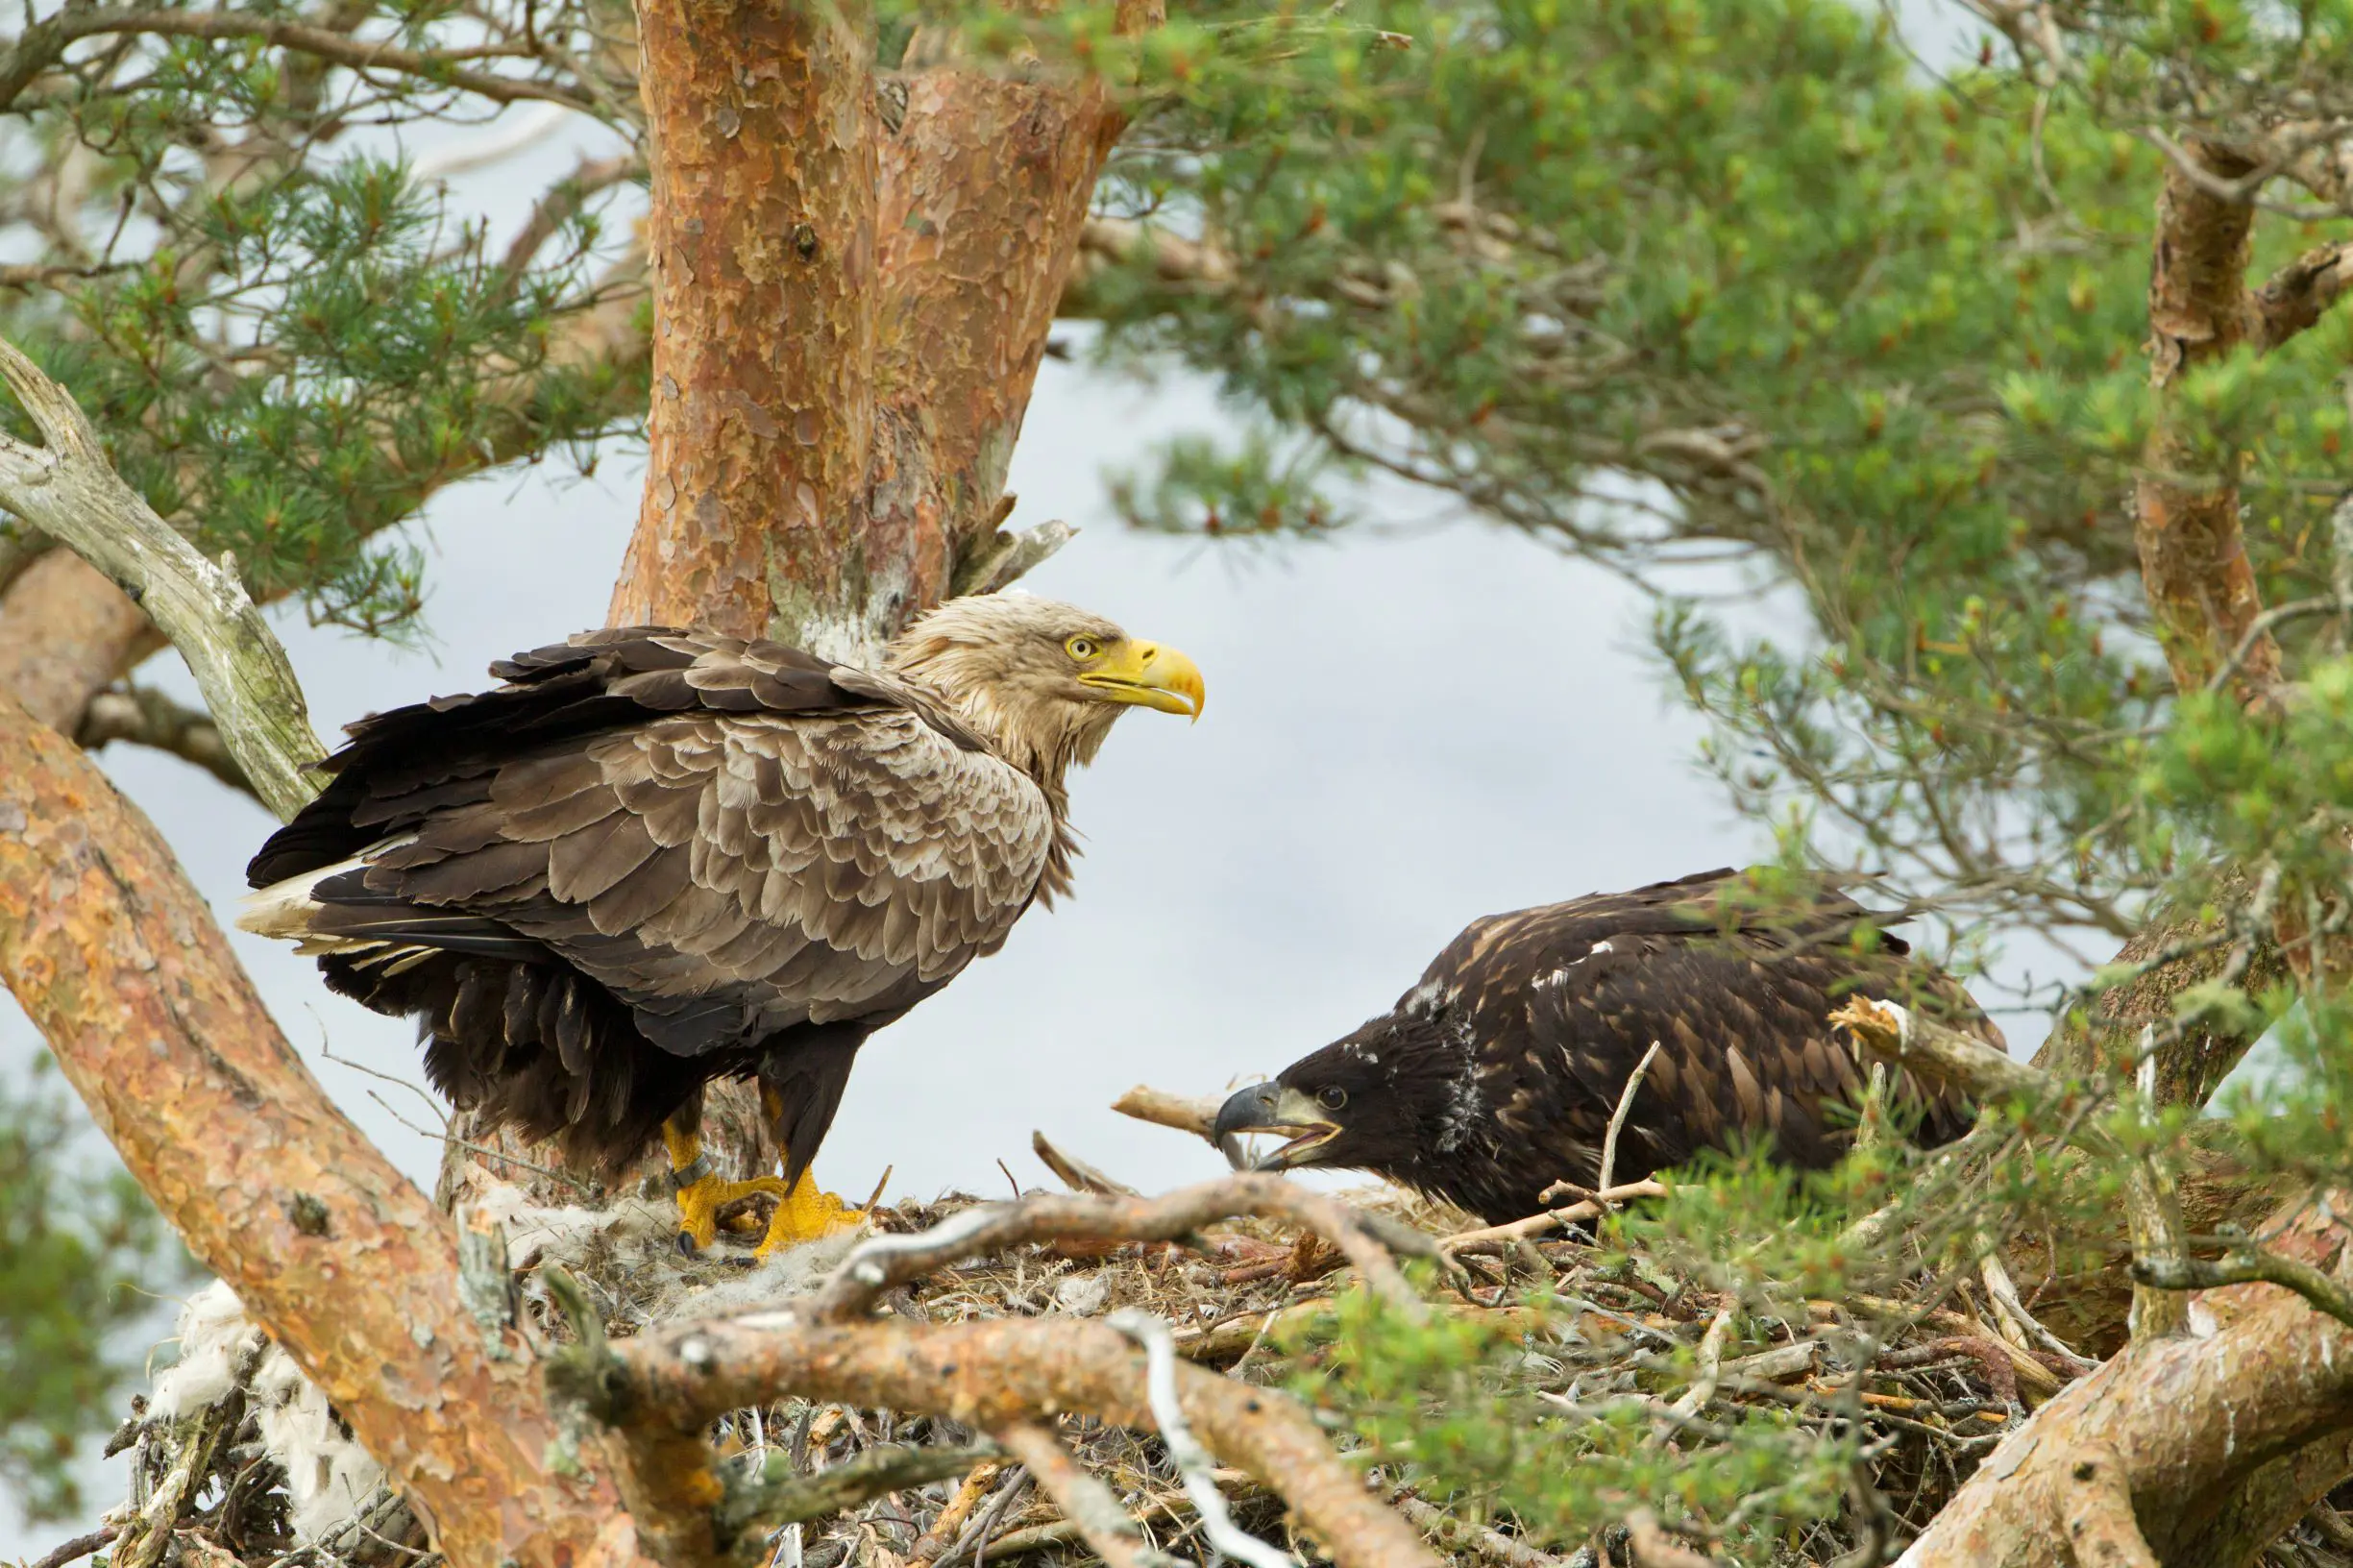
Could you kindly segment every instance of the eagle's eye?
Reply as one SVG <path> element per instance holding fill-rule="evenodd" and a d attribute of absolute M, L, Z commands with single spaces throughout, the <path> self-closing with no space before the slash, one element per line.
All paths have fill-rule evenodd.
<path fill-rule="evenodd" d="M 1344 1107 L 1349 1099 L 1346 1090 L 1334 1085 L 1321 1090 L 1317 1096 L 1318 1102 L 1327 1109 L 1336 1111 Z"/>
<path fill-rule="evenodd" d="M 1101 645 L 1092 638 L 1083 635 L 1070 637 L 1065 644 L 1066 650 L 1073 660 L 1084 661 L 1093 658 L 1101 651 Z"/>

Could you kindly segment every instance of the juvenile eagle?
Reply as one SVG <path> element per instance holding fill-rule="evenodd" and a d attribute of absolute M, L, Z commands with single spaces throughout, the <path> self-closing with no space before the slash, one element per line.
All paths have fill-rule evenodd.
<path fill-rule="evenodd" d="M 1826 1167 L 1848 1148 L 1866 1072 L 1826 1018 L 1854 993 L 1923 1009 L 2000 1047 L 2002 1038 L 1949 977 L 1918 960 L 1859 905 L 1825 883 L 1768 898 L 1751 874 L 1723 870 L 1478 919 L 1454 940 L 1388 1014 L 1226 1100 L 1213 1123 L 1216 1139 L 1253 1131 L 1294 1135 L 1258 1165 L 1366 1169 L 1499 1222 L 1537 1213 L 1544 1188 L 1561 1180 L 1593 1184 L 1607 1125 L 1630 1077 L 1654 1040 L 1661 1047 L 1637 1087 L 1617 1145 L 1612 1181 L 1630 1181 L 1761 1134 L 1778 1159 L 1802 1168 Z M 1915 1139 L 1927 1146 L 1955 1138 L 1969 1123 L 1960 1101 L 1894 1072 L 1888 1083 L 1890 1109 L 1920 1117 Z"/>
<path fill-rule="evenodd" d="M 1205 688 L 1190 659 L 1078 609 L 1019 595 L 952 600 L 894 641 L 878 674 L 841 666 L 775 643 L 645 625 L 594 631 L 493 665 L 496 690 L 399 708 L 349 726 L 349 743 L 321 766 L 332 781 L 252 860 L 245 929 L 294 940 L 317 958 L 330 987 L 380 1012 L 420 1017 L 429 1078 L 457 1105 L 561 1146 L 570 1161 L 616 1174 L 664 1134 L 678 1185 L 682 1247 L 710 1245 L 720 1206 L 756 1189 L 781 1198 L 760 1251 L 831 1228 L 846 1212 L 806 1177 L 864 1041 L 1002 944 L 1024 910 L 1067 890 L 1075 847 L 1066 818 L 1066 772 L 1091 759 L 1118 716 L 1134 705 L 1198 718 Z M 722 1183 L 700 1156 L 701 1090 L 716 1077 L 755 1077 L 786 1159 L 783 1180 Z"/>

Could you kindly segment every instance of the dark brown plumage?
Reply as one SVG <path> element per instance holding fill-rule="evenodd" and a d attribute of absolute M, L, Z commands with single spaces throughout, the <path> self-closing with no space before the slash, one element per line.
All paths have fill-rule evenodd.
<path fill-rule="evenodd" d="M 1761 1135 L 1778 1159 L 1806 1169 L 1826 1166 L 1848 1148 L 1866 1072 L 1826 1016 L 1857 993 L 1919 1009 L 2000 1045 L 2000 1034 L 1949 977 L 1918 960 L 1860 906 L 1826 883 L 1803 888 L 1795 897 L 1764 897 L 1751 875 L 1725 870 L 1483 919 L 1451 942 L 1390 1013 L 1228 1100 L 1215 1123 L 1219 1138 L 1256 1129 L 1298 1135 L 1260 1164 L 1367 1169 L 1500 1222 L 1537 1212 L 1542 1191 L 1556 1181 L 1594 1182 L 1606 1128 L 1629 1078 L 1654 1040 L 1661 1047 L 1636 1090 L 1617 1148 L 1613 1181 L 1634 1180 Z M 1888 1098 L 1898 1116 L 1918 1116 L 1917 1140 L 1938 1144 L 1966 1129 L 1966 1107 L 1896 1072 Z"/>
<path fill-rule="evenodd" d="M 429 1078 L 456 1103 L 537 1138 L 558 1138 L 572 1160 L 614 1172 L 635 1160 L 673 1115 L 687 1115 L 673 1155 L 693 1165 L 691 1109 L 711 1078 L 758 1075 L 796 1183 L 831 1123 L 859 1044 L 1001 944 L 1030 902 L 1066 888 L 1072 850 L 1064 783 L 1130 705 L 1198 714 L 1202 685 L 1189 660 L 1067 605 L 995 595 L 938 610 L 893 645 L 883 674 L 849 669 L 776 644 L 659 626 L 596 631 L 496 664 L 497 690 L 405 707 L 352 725 L 326 790 L 252 860 L 249 928 L 294 939 L 317 955 L 330 986 L 378 1011 L 420 1017 Z"/>

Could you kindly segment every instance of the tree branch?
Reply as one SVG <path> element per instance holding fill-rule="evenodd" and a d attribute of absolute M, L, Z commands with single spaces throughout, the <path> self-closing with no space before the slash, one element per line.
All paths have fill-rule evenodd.
<path fill-rule="evenodd" d="M 1115 1113 L 1158 1125 L 1191 1134 L 1206 1140 L 1213 1140 L 1213 1129 L 1221 1102 L 1215 1097 L 1183 1096 L 1139 1084 L 1121 1095 L 1111 1107 Z"/>
<path fill-rule="evenodd" d="M 184 707 L 162 692 L 135 685 L 126 690 L 101 693 L 86 708 L 73 739 L 86 750 L 95 751 L 118 740 L 169 752 L 208 771 L 224 784 L 261 799 L 231 753 L 217 726 L 208 713 Z"/>
<path fill-rule="evenodd" d="M 2197 459 L 2179 435 L 2162 426 L 2151 441 L 2136 494 L 2136 540 L 2147 600 L 2178 690 L 2195 691 L 2263 611 L 2259 588 L 2244 548 L 2235 467 L 2201 486 L 2186 485 L 2173 476 L 2196 473 Z M 2228 355 L 2256 331 L 2259 313 L 2246 289 L 2253 208 L 2215 193 L 2199 176 L 2228 181 L 2247 175 L 2256 165 L 2243 153 L 2198 140 L 2168 167 L 2157 209 L 2148 299 L 2151 383 L 2162 395 L 2189 369 Z M 2281 674 L 2277 644 L 2267 636 L 2255 640 L 2235 682 L 2243 702 L 2267 703 Z"/>
<path fill-rule="evenodd" d="M 1061 520 L 1052 520 L 1026 530 L 995 532 L 957 566 L 948 587 L 949 598 L 1001 591 L 1049 558 L 1074 538 L 1078 530 Z"/>
<path fill-rule="evenodd" d="M 2353 1294 L 2321 1268 L 2262 1249 L 2249 1249 L 2211 1262 L 2179 1257 L 2135 1259 L 2131 1265 L 2134 1280 L 2157 1289 L 2170 1291 L 2194 1291 L 2252 1283 L 2273 1284 L 2294 1292 L 2317 1310 L 2353 1328 Z"/>
<path fill-rule="evenodd" d="M 1458 1233 L 1440 1238 L 1438 1245 L 1450 1257 L 1471 1250 L 1530 1237 L 1576 1222 L 1599 1217 L 1608 1207 L 1633 1198 L 1665 1196 L 1667 1188 L 1657 1180 L 1647 1178 L 1637 1182 L 1611 1187 L 1560 1209 L 1550 1210 L 1507 1223 Z"/>
<path fill-rule="evenodd" d="M 168 847 L 79 748 L 0 695 L 0 972 L 135 1177 L 202 1262 L 226 1281 L 396 1478 L 453 1565 L 489 1568 L 509 1560 L 535 1568 L 619 1568 L 638 1562 L 630 1522 L 603 1480 L 559 1480 L 546 1466 L 558 1433 L 516 1332 L 490 1336 L 460 1303 L 456 1249 L 448 1223 L 339 1113 L 283 1040 L 245 979 L 202 897 L 186 883 Z"/>
<path fill-rule="evenodd" d="M 316 793 L 316 779 L 305 770 L 325 753 L 309 724 L 306 704 L 284 652 L 246 592 L 230 560 L 208 562 L 114 473 L 92 428 L 72 399 L 12 345 L 0 340 L 0 372 L 38 429 L 46 445 L 38 449 L 0 436 L 0 504 L 37 527 L 103 572 L 148 613 L 183 654 L 221 726 L 230 751 L 256 793 L 283 821 Z"/>
<path fill-rule="evenodd" d="M 2109 1448 L 2097 1445 L 2079 1451 L 2067 1471 L 2071 1484 L 2064 1509 L 2064 1529 L 2081 1568 L 2160 1568 L 2136 1521 L 2128 1474 L 2120 1458 Z"/>
<path fill-rule="evenodd" d="M 2257 324 L 2256 338 L 2266 351 L 2274 349 L 2315 325 L 2341 297 L 2353 280 L 2353 241 L 2316 247 L 2282 268 L 2253 293 L 2251 304 Z"/>
<path fill-rule="evenodd" d="M 388 41 L 362 40 L 335 30 L 272 18 L 257 12 L 198 12 L 153 10 L 67 10 L 29 27 L 0 67 L 0 110 L 8 110 L 31 84 L 59 61 L 73 43 L 89 37 L 134 35 L 218 39 L 253 39 L 358 71 L 387 71 L 459 88 L 494 102 L 546 101 L 589 113 L 597 108 L 591 99 L 551 86 L 469 69 L 448 53 L 409 49 Z"/>
<path fill-rule="evenodd" d="M 718 1511 L 718 1525 L 724 1537 L 743 1544 L 787 1525 L 816 1521 L 895 1492 L 961 1475 L 995 1458 L 1000 1450 L 988 1444 L 935 1447 L 886 1445 L 866 1450 L 811 1477 L 795 1473 L 789 1454 L 771 1449 L 757 1471 L 748 1478 L 733 1480 Z"/>
<path fill-rule="evenodd" d="M 1469 1550 L 1502 1568 L 1561 1568 L 1561 1560 L 1486 1527 L 1464 1521 L 1409 1492 L 1401 1492 L 1392 1499 L 1394 1506 L 1409 1520 L 1449 1548 Z"/>
<path fill-rule="evenodd" d="M 2019 1099 L 2038 1101 L 2052 1097 L 2058 1088 L 2054 1079 L 1984 1042 L 1896 1004 L 1858 996 L 1828 1017 L 1828 1023 L 1845 1029 L 1857 1045 L 1871 1056 L 1955 1089 L 1981 1105 Z"/>
<path fill-rule="evenodd" d="M 1630 1550 L 1638 1568 L 1718 1568 L 1712 1559 L 1683 1544 L 1668 1533 L 1649 1507 L 1632 1509 L 1626 1518 Z"/>
<path fill-rule="evenodd" d="M 1153 1415 L 1172 1462 L 1176 1465 L 1211 1547 L 1222 1556 L 1258 1568 L 1296 1568 L 1291 1556 L 1245 1532 L 1236 1525 L 1214 1482 L 1213 1458 L 1194 1437 L 1185 1420 L 1177 1391 L 1177 1352 L 1167 1324 L 1156 1315 L 1134 1309 L 1123 1309 L 1105 1319 L 1110 1326 L 1144 1346 L 1147 1354 L 1147 1393 Z"/>
<path fill-rule="evenodd" d="M 772 1313 L 667 1329 L 590 1350 L 581 1346 L 549 1365 L 550 1387 L 608 1426 L 693 1431 L 728 1409 L 770 1402 L 784 1393 L 915 1413 L 942 1414 L 996 1433 L 1064 1411 L 1090 1410 L 1111 1424 L 1152 1428 L 1143 1357 L 1114 1329 L 1092 1321 L 995 1319 L 918 1328 L 891 1321 L 842 1323 Z M 1434 1568 L 1435 1560 L 1409 1527 L 1367 1492 L 1356 1472 L 1333 1454 L 1308 1413 L 1287 1396 L 1187 1365 L 1175 1369 L 1184 1417 L 1211 1449 L 1283 1495 L 1344 1568 Z"/>
<path fill-rule="evenodd" d="M 886 1290 L 958 1261 L 1044 1237 L 1080 1237 L 1135 1241 L 1181 1239 L 1216 1221 L 1242 1216 L 1286 1220 L 1311 1230 L 1339 1249 L 1356 1266 L 1366 1286 L 1399 1311 L 1417 1315 L 1425 1310 L 1390 1255 L 1392 1245 L 1436 1258 L 1436 1243 L 1405 1226 L 1381 1226 L 1363 1213 L 1270 1173 L 1237 1173 L 1150 1199 L 1047 1192 L 970 1209 L 922 1234 L 875 1237 L 860 1244 L 817 1293 L 810 1310 L 820 1321 L 846 1321 L 864 1313 Z"/>
<path fill-rule="evenodd" d="M 2114 1531 L 2116 1505 L 2124 1499 L 2134 1530 L 2156 1562 L 2240 1563 L 2298 1517 L 2344 1474 L 2332 1449 L 2353 1432 L 2353 1328 L 2282 1292 L 2254 1301 L 2209 1336 L 2139 1339 L 2050 1399 L 2002 1440 L 1900 1561 L 1900 1568 L 1952 1568 L 1996 1561 L 2021 1568 L 2063 1568 L 2085 1560 L 2142 1561 L 2150 1559 L 2078 1557 L 2069 1535 L 2091 1480 L 2101 1488 L 2089 1518 L 2128 1548 L 2130 1540 Z M 2075 1471 L 2088 1460 L 2106 1473 L 2081 1479 Z M 2325 1462 L 2293 1462 L 2310 1452 Z"/>

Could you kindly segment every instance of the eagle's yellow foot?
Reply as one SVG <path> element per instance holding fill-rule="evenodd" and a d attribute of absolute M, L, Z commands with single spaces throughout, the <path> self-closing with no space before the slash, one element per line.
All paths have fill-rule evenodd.
<path fill-rule="evenodd" d="M 869 1211 L 848 1206 L 838 1195 L 819 1188 L 811 1172 L 804 1171 L 797 1184 L 776 1207 L 765 1236 L 755 1251 L 755 1259 L 764 1260 L 776 1252 L 864 1225 Z"/>
<path fill-rule="evenodd" d="M 679 1250 L 689 1256 L 712 1246 L 718 1236 L 720 1212 L 727 1205 L 748 1196 L 766 1192 L 778 1198 L 778 1214 L 782 1213 L 790 1196 L 785 1183 L 780 1178 L 770 1176 L 742 1181 L 726 1181 L 707 1173 L 678 1189 L 676 1196 L 680 1214 L 680 1227 L 677 1239 Z"/>

